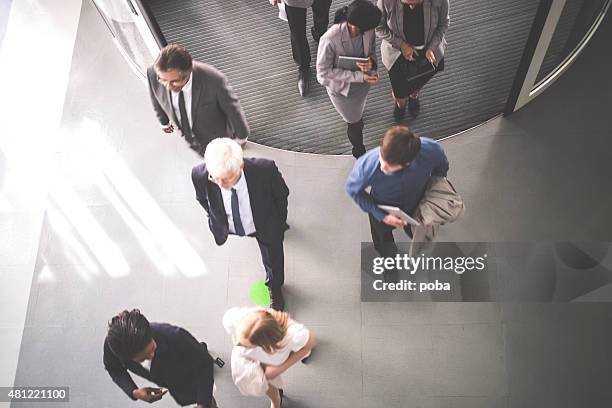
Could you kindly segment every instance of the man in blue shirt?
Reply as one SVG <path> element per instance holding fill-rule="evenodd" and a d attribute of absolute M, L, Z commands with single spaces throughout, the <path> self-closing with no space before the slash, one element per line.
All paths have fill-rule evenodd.
<path fill-rule="evenodd" d="M 398 207 L 408 214 L 412 214 L 417 207 L 426 189 L 429 179 L 433 176 L 446 177 L 449 166 L 447 158 L 440 144 L 431 139 L 418 137 L 406 126 L 394 126 L 386 132 L 380 147 L 370 150 L 357 161 L 347 180 L 346 187 L 347 192 L 364 212 L 368 212 L 373 242 L 378 253 L 385 257 L 394 257 L 397 251 L 392 232 L 394 228 L 402 227 L 411 238 L 410 228 L 407 222 L 379 208 L 378 205 L 388 205 Z"/>

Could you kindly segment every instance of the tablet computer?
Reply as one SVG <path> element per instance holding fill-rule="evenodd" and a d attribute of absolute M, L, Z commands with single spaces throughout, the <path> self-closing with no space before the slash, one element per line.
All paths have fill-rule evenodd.
<path fill-rule="evenodd" d="M 338 56 L 338 64 L 337 68 L 339 68 L 354 71 L 359 71 L 360 69 L 356 64 L 357 62 L 366 63 L 369 61 L 369 58 L 357 57 Z"/>
<path fill-rule="evenodd" d="M 407 214 L 404 211 L 397 207 L 385 205 L 378 205 L 379 208 L 385 211 L 389 214 L 393 215 L 399 218 L 408 222 L 409 224 L 417 226 L 421 225 L 418 221 Z"/>
<path fill-rule="evenodd" d="M 427 75 L 434 73 L 437 69 L 437 65 L 432 64 L 429 60 L 424 58 L 418 60 L 417 70 L 417 74 L 414 75 L 408 78 L 408 82 L 409 82 Z"/>

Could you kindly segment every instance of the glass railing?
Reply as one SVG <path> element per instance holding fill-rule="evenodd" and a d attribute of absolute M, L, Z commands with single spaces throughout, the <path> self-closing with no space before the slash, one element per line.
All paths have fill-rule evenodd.
<path fill-rule="evenodd" d="M 100 13 L 111 33 L 119 49 L 136 73 L 142 78 L 146 78 L 146 70 L 153 62 L 165 40 L 156 26 L 149 18 L 145 7 L 141 2 L 132 0 L 93 0 L 94 4 Z"/>
<path fill-rule="evenodd" d="M 505 114 L 509 114 L 519 109 L 539 95 L 553 83 L 567 70 L 580 54 L 602 22 L 611 4 L 612 0 L 541 0 L 539 12 L 533 27 L 506 107 Z"/>

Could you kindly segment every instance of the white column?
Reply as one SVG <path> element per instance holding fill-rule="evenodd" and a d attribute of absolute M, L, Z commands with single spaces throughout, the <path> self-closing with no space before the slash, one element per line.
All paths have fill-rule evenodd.
<path fill-rule="evenodd" d="M 14 382 L 30 290 L 37 253 L 50 178 L 53 174 L 51 161 L 58 135 L 81 8 L 82 0 L 13 0 L 4 39 L 0 48 L 0 269 L 0 386 L 12 386 Z M 8 403 L 0 403 L 0 407 L 8 407 Z"/>

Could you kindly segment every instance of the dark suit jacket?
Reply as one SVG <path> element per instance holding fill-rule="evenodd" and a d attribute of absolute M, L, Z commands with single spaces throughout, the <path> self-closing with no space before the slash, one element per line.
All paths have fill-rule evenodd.
<path fill-rule="evenodd" d="M 103 362 L 113 381 L 133 400 L 132 391 L 138 388 L 129 374 L 128 370 L 137 375 L 168 389 L 173 398 L 181 405 L 198 404 L 211 405 L 213 382 L 213 361 L 207 350 L 206 343 L 200 343 L 187 331 L 178 327 L 162 323 L 150 323 L 153 338 L 158 345 L 149 372 L 138 363 L 131 361 L 123 362 L 111 350 L 106 339 L 104 343 L 104 351 Z"/>
<path fill-rule="evenodd" d="M 223 137 L 246 139 L 249 134 L 249 128 L 238 98 L 232 89 L 223 73 L 210 65 L 194 61 L 192 72 L 192 100 L 191 104 L 192 122 L 192 132 L 196 140 L 204 146 L 214 138 Z M 157 74 L 153 67 L 148 67 L 147 74 L 150 97 L 156 114 L 161 125 L 168 125 L 171 119 L 180 129 L 180 123 L 176 117 L 173 110 L 169 92 L 157 79 Z"/>
<path fill-rule="evenodd" d="M 273 242 L 283 239 L 284 232 L 289 228 L 286 222 L 289 190 L 281 174 L 273 161 L 259 158 L 245 158 L 243 171 L 248 186 L 249 196 L 257 237 L 265 242 Z M 226 241 L 229 233 L 228 220 L 223 201 L 221 190 L 216 184 L 208 179 L 208 172 L 204 163 L 192 168 L 192 179 L 196 192 L 196 198 L 205 210 L 208 216 L 209 226 L 218 245 L 223 245 Z"/>

